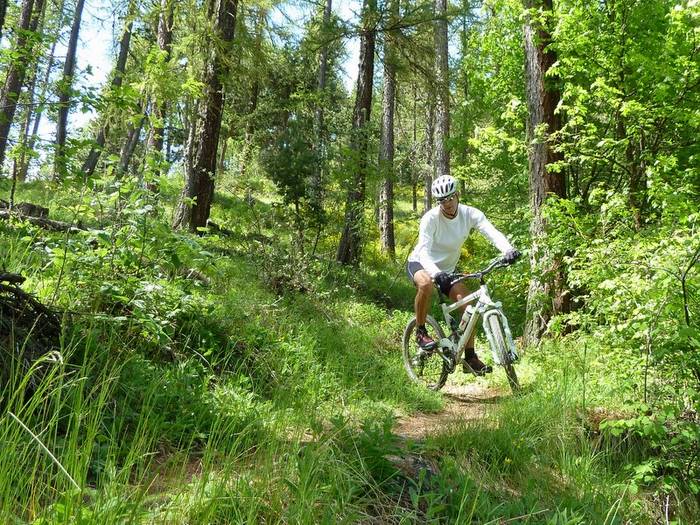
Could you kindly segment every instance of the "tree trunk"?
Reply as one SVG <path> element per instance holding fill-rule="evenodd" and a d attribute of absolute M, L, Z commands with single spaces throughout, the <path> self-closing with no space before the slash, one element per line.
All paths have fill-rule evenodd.
<path fill-rule="evenodd" d="M 31 158 L 28 152 L 33 152 L 36 145 L 36 141 L 39 131 L 39 127 L 41 123 L 41 118 L 44 112 L 44 105 L 46 102 L 46 94 L 49 89 L 49 80 L 54 63 L 56 59 L 56 46 L 58 43 L 58 38 L 54 38 L 46 65 L 46 68 L 41 85 L 41 92 L 35 114 L 31 133 L 27 136 L 26 146 L 19 160 L 17 168 L 17 180 L 22 181 L 27 180 Z M 61 0 L 57 10 L 59 22 L 59 27 L 62 27 L 64 0 Z"/>
<path fill-rule="evenodd" d="M 124 30 L 120 42 L 119 53 L 114 71 L 114 75 L 111 82 L 111 89 L 117 88 L 121 86 L 124 74 L 130 46 L 135 7 L 135 2 L 130 3 Z M 93 174 L 109 133 L 109 122 L 104 122 L 100 127 L 93 146 L 83 164 L 81 170 L 85 178 L 89 178 Z"/>
<path fill-rule="evenodd" d="M 37 77 L 38 71 L 35 70 L 27 88 L 27 105 L 24 114 L 23 124 L 19 139 L 20 148 L 19 157 L 16 157 L 13 162 L 12 175 L 13 181 L 24 181 L 26 177 L 26 171 L 25 167 L 28 163 L 29 131 L 31 125 L 33 114 L 32 110 L 34 103 Z"/>
<path fill-rule="evenodd" d="M 209 0 L 209 14 L 213 17 L 216 33 L 223 46 L 216 46 L 207 64 L 204 78 L 205 90 L 196 127 L 196 144 L 191 144 L 188 156 L 185 185 L 175 214 L 173 228 L 186 228 L 196 233 L 199 227 L 205 227 L 209 217 L 214 191 L 214 178 L 216 170 L 217 152 L 224 100 L 224 94 L 221 79 L 228 74 L 228 66 L 224 56 L 230 52 L 234 34 L 238 0 Z"/>
<path fill-rule="evenodd" d="M 363 27 L 361 31 L 359 66 L 355 105 L 353 113 L 351 147 L 354 164 L 354 172 L 348 188 L 345 212 L 344 226 L 341 236 L 335 260 L 343 264 L 358 264 L 361 252 L 364 206 L 367 170 L 367 151 L 368 147 L 367 126 L 370 117 L 373 83 L 376 30 L 371 19 L 376 10 L 376 0 L 364 0 L 363 9 Z"/>
<path fill-rule="evenodd" d="M 67 172 L 67 161 L 65 151 L 65 147 L 67 139 L 67 124 L 70 105 L 69 101 L 72 93 L 72 84 L 75 67 L 77 47 L 82 15 L 84 4 L 84 0 L 78 0 L 76 4 L 67 50 L 66 58 L 64 64 L 63 77 L 58 89 L 59 102 L 58 109 L 57 129 L 55 147 L 54 172 L 53 176 L 54 180 L 59 180 L 66 176 Z"/>
<path fill-rule="evenodd" d="M 561 129 L 559 117 L 554 113 L 559 101 L 559 91 L 545 76 L 557 59 L 553 50 L 547 47 L 551 39 L 540 12 L 538 16 L 527 17 L 524 28 L 526 67 L 526 91 L 529 114 L 527 129 L 527 136 L 529 147 L 529 172 L 531 204 L 533 215 L 530 231 L 532 239 L 531 262 L 533 272 L 528 295 L 528 313 L 525 331 L 526 344 L 538 343 L 552 316 L 569 310 L 569 297 L 565 289 L 565 277 L 561 262 L 548 251 L 546 241 L 546 223 L 542 214 L 542 209 L 550 193 L 561 198 L 566 196 L 564 173 L 555 173 L 548 169 L 549 164 L 560 159 L 561 155 L 554 151 L 551 135 Z M 526 0 L 525 8 L 552 12 L 552 0 Z"/>
<path fill-rule="evenodd" d="M 156 166 L 153 170 L 146 184 L 148 189 L 154 192 L 158 190 L 157 180 L 160 174 L 160 170 L 158 166 L 163 156 L 164 134 L 164 124 L 166 119 L 167 107 L 167 101 L 163 98 L 161 101 L 157 96 L 153 103 L 151 123 L 151 131 L 148 143 L 148 148 L 156 157 Z M 174 4 L 173 0 L 162 0 L 158 24 L 157 37 L 158 46 L 165 54 L 164 65 L 168 64 L 170 60 L 172 47 L 172 32 L 174 20 Z"/>
<path fill-rule="evenodd" d="M 223 173 L 226 168 L 226 157 L 228 146 L 228 135 L 223 137 L 222 136 L 220 151 L 218 155 L 217 166 L 217 173 Z"/>
<path fill-rule="evenodd" d="M 17 103 L 26 72 L 26 66 L 31 58 L 31 39 L 27 39 L 27 32 L 29 32 L 34 4 L 34 0 L 24 0 L 18 22 L 17 37 L 14 48 L 17 57 L 12 59 L 9 65 L 5 81 L 5 87 L 0 98 L 0 175 L 3 168 L 10 130 L 14 119 Z"/>
<path fill-rule="evenodd" d="M 325 165 L 325 156 L 326 152 L 325 143 L 325 117 L 324 112 L 326 81 L 328 65 L 328 32 L 332 7 L 332 0 L 326 0 L 323 16 L 321 36 L 323 43 L 320 53 L 317 86 L 318 100 L 314 115 L 315 119 L 316 143 L 315 147 L 317 151 L 313 179 L 311 182 L 311 197 L 312 203 L 319 211 L 322 207 L 324 182 L 323 172 Z"/>
<path fill-rule="evenodd" d="M 635 145 L 635 136 L 627 136 L 628 142 L 625 153 L 627 166 L 629 171 L 629 197 L 628 201 L 633 213 L 635 228 L 637 231 L 641 230 L 646 221 L 649 198 L 648 199 L 646 169 L 643 162 L 640 162 L 637 154 L 644 151 L 640 140 L 639 148 Z"/>
<path fill-rule="evenodd" d="M 251 94 L 248 112 L 248 119 L 245 128 L 242 150 L 240 156 L 239 171 L 241 177 L 244 177 L 247 171 L 250 162 L 253 145 L 254 124 L 252 115 L 253 115 L 257 108 L 260 89 L 260 84 L 258 79 L 256 77 L 251 88 Z"/>
<path fill-rule="evenodd" d="M 245 176 L 247 170 L 250 162 L 254 137 L 255 125 L 253 117 L 258 105 L 260 90 L 260 79 L 258 74 L 255 74 L 251 88 L 251 93 L 242 151 L 240 157 L 240 167 L 239 169 L 241 178 Z M 261 7 L 258 12 L 258 17 L 256 26 L 255 47 L 255 55 L 259 56 L 261 52 L 263 39 L 264 26 L 267 14 L 266 10 Z M 288 112 L 286 114 L 284 126 L 286 130 L 286 118 L 288 118 Z M 228 132 L 232 136 L 231 131 Z"/>
<path fill-rule="evenodd" d="M 118 177 L 121 177 L 127 174 L 130 162 L 132 158 L 140 137 L 142 128 L 147 115 L 143 115 L 136 126 L 130 125 L 127 136 L 120 153 L 120 158 L 118 170 Z"/>
<path fill-rule="evenodd" d="M 380 189 L 379 204 L 379 224 L 381 248 L 393 259 L 395 255 L 394 214 L 394 119 L 396 80 L 396 55 L 393 50 L 396 44 L 395 31 L 391 30 L 385 33 L 384 91 L 382 103 L 383 107 L 382 128 L 379 157 L 379 168 L 384 180 Z M 398 0 L 389 0 L 389 25 L 395 24 L 399 16 L 398 9 Z"/>
<path fill-rule="evenodd" d="M 435 16 L 434 31 L 436 87 L 435 130 L 435 169 L 436 177 L 450 175 L 450 157 L 448 147 L 448 143 L 450 135 L 450 103 L 449 80 L 448 43 L 447 0 L 435 0 Z"/>
<path fill-rule="evenodd" d="M 22 171 L 22 167 L 26 162 L 29 131 L 34 113 L 34 104 L 37 78 L 39 73 L 40 54 L 37 48 L 33 54 L 34 60 L 31 61 L 32 71 L 26 87 L 26 102 L 22 128 L 20 132 L 18 141 L 19 145 L 19 157 L 14 158 L 12 171 L 13 187 L 19 179 Z M 30 24 L 29 30 L 36 33 L 39 28 L 43 21 L 45 12 L 46 5 L 43 0 L 36 0 L 34 11 Z"/>
<path fill-rule="evenodd" d="M 428 105 L 426 119 L 426 132 L 424 144 L 425 148 L 426 169 L 424 176 L 424 207 L 423 214 L 432 208 L 432 186 L 433 174 L 435 170 L 433 147 L 434 134 L 435 107 L 431 100 Z"/>
<path fill-rule="evenodd" d="M 412 211 L 417 214 L 418 206 L 418 200 L 417 189 L 419 178 L 419 173 L 416 169 L 417 163 L 417 153 L 418 149 L 417 136 L 417 88 L 415 82 L 412 89 L 413 93 L 412 129 L 412 151 L 411 155 L 412 165 L 411 171 L 412 193 Z"/>
<path fill-rule="evenodd" d="M 7 0 L 0 0 L 0 39 L 2 36 L 2 30 L 4 29 L 4 25 L 7 9 L 7 4 L 8 4 Z"/>

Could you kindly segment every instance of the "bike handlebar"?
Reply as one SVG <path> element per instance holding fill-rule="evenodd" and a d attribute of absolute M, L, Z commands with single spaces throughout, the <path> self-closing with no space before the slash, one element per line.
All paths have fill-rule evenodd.
<path fill-rule="evenodd" d="M 493 270 L 509 266 L 514 263 L 507 263 L 504 258 L 500 257 L 495 259 L 484 269 L 477 272 L 467 274 L 455 273 L 451 274 L 453 278 L 451 282 L 452 285 L 467 279 L 483 279 L 484 276 L 492 272 Z"/>

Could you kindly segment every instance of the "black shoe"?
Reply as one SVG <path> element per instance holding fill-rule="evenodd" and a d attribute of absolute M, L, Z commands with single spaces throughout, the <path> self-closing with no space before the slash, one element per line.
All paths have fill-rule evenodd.
<path fill-rule="evenodd" d="M 467 350 L 467 353 L 465 355 L 465 361 L 463 364 L 463 373 L 471 373 L 477 376 L 482 376 L 493 371 L 492 367 L 481 362 L 476 353 L 472 350 Z"/>
<path fill-rule="evenodd" d="M 416 341 L 417 343 L 423 351 L 431 351 L 435 349 L 437 345 L 435 341 L 428 335 L 427 330 L 423 327 L 419 327 L 416 332 Z"/>

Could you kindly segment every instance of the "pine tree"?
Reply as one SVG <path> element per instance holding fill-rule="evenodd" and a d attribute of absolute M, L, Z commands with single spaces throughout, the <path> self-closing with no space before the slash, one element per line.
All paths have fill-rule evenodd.
<path fill-rule="evenodd" d="M 342 264 L 358 264 L 361 253 L 364 206 L 366 190 L 366 180 L 368 168 L 367 150 L 368 146 L 367 127 L 369 122 L 372 100 L 376 32 L 373 19 L 376 9 L 376 0 L 364 0 L 363 9 L 358 77 L 355 103 L 352 120 L 351 149 L 353 153 L 353 173 L 347 192 L 344 226 L 335 259 Z"/>
<path fill-rule="evenodd" d="M 198 228 L 205 227 L 210 213 L 214 192 L 214 178 L 216 171 L 217 152 L 224 101 L 224 91 L 222 80 L 230 70 L 225 55 L 229 51 L 234 35 L 238 0 L 209 0 L 208 12 L 215 28 L 215 34 L 221 43 L 215 46 L 207 63 L 204 77 L 205 91 L 200 104 L 197 122 L 192 127 L 188 140 L 186 166 L 186 182 L 178 205 L 173 223 L 174 228 L 188 229 L 192 232 L 196 232 Z"/>

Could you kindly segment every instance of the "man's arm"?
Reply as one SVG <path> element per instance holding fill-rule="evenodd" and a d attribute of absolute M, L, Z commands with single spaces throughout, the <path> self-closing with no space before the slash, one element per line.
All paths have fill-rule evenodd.
<path fill-rule="evenodd" d="M 432 278 L 441 271 L 437 266 L 435 262 L 430 255 L 431 253 L 433 240 L 436 229 L 434 222 L 430 220 L 429 216 L 426 213 L 420 221 L 418 245 L 418 254 L 419 262 Z"/>
<path fill-rule="evenodd" d="M 472 209 L 473 227 L 479 231 L 485 237 L 504 255 L 509 252 L 515 249 L 504 235 L 491 224 L 484 214 L 480 210 Z"/>

